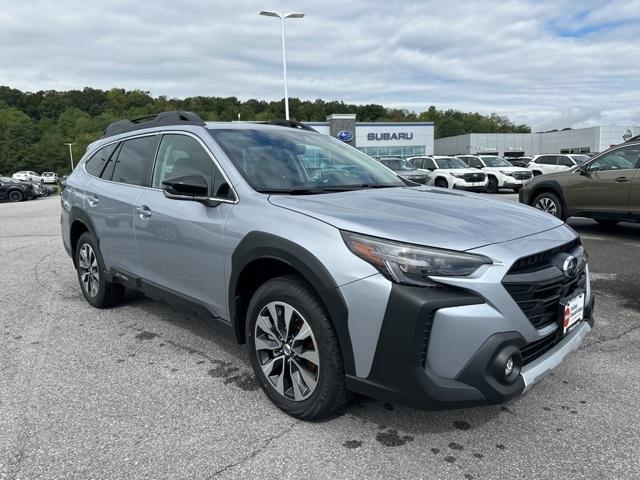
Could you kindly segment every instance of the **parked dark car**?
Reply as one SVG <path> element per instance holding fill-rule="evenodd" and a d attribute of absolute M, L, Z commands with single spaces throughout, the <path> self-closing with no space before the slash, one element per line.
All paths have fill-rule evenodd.
<path fill-rule="evenodd" d="M 544 211 L 564 220 L 571 216 L 590 217 L 602 224 L 612 225 L 622 221 L 640 222 L 640 137 L 637 137 L 608 150 L 581 164 L 562 172 L 546 174 L 535 178 L 526 184 L 520 192 L 520 201 Z"/>
<path fill-rule="evenodd" d="M 401 158 L 397 157 L 380 157 L 376 159 L 385 166 L 395 172 L 401 177 L 414 182 L 422 184 L 427 184 L 430 179 L 430 175 L 427 171 L 416 169 L 412 164 Z"/>
<path fill-rule="evenodd" d="M 527 166 L 531 161 L 533 157 L 529 156 L 522 156 L 524 157 L 507 158 L 505 159 L 514 166 L 519 167 L 527 167 Z"/>
<path fill-rule="evenodd" d="M 36 197 L 33 184 L 25 182 L 18 181 L 9 177 L 0 177 L 0 200 L 8 200 L 14 202 L 18 202 Z"/>

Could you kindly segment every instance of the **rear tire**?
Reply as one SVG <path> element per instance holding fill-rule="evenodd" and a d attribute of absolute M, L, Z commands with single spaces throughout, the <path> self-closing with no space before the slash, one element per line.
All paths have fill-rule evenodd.
<path fill-rule="evenodd" d="M 335 330 L 322 303 L 306 281 L 297 275 L 286 275 L 269 280 L 257 289 L 250 302 L 247 313 L 246 334 L 250 360 L 256 377 L 263 390 L 273 403 L 287 414 L 303 420 L 320 420 L 335 413 L 347 403 L 349 395 L 346 389 L 342 355 Z M 288 329 L 285 321 L 288 315 Z"/>
<path fill-rule="evenodd" d="M 555 216 L 562 220 L 567 220 L 561 203 L 557 195 L 551 192 L 543 192 L 535 197 L 534 201 L 532 202 L 532 206 L 538 209 Z"/>
<path fill-rule="evenodd" d="M 12 202 L 20 202 L 24 200 L 24 196 L 22 192 L 19 190 L 11 190 L 8 194 L 8 200 Z"/>
<path fill-rule="evenodd" d="M 125 291 L 125 285 L 109 282 L 106 277 L 106 269 L 96 240 L 94 236 L 88 232 L 84 232 L 80 237 L 77 243 L 75 254 L 75 263 L 79 282 L 83 294 L 88 303 L 97 308 L 107 308 L 115 305 L 120 302 Z"/>

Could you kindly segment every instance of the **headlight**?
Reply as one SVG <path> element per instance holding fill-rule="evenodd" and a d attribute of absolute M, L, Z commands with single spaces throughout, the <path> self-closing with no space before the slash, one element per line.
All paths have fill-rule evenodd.
<path fill-rule="evenodd" d="M 492 260 L 484 256 L 448 250 L 431 248 L 402 243 L 354 233 L 343 231 L 342 236 L 347 246 L 354 254 L 372 265 L 388 278 L 397 283 L 424 286 L 436 284 L 430 280 L 429 276 L 466 276 L 470 275 L 483 265 L 492 264 Z"/>
<path fill-rule="evenodd" d="M 500 173 L 504 175 L 511 176 L 513 175 L 513 172 L 505 171 L 499 171 Z"/>
<path fill-rule="evenodd" d="M 451 175 L 457 178 L 464 178 L 464 174 L 462 173 L 451 173 Z"/>

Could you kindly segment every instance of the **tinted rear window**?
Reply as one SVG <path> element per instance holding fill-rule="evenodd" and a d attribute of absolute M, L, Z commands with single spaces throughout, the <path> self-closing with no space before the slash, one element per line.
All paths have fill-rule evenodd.
<path fill-rule="evenodd" d="M 155 153 L 157 137 L 154 135 L 124 141 L 116 160 L 112 178 L 112 181 L 134 185 L 143 185 L 146 173 L 153 160 Z"/>
<path fill-rule="evenodd" d="M 86 171 L 90 174 L 97 177 L 101 176 L 108 161 L 115 149 L 118 143 L 115 143 L 99 149 L 86 163 L 85 166 Z"/>

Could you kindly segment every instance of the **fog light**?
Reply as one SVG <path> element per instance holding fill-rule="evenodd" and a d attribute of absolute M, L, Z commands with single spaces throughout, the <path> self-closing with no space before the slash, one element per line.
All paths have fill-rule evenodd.
<path fill-rule="evenodd" d="M 509 357 L 506 363 L 505 368 L 505 378 L 507 378 L 512 374 L 514 367 L 514 362 L 513 357 Z"/>

